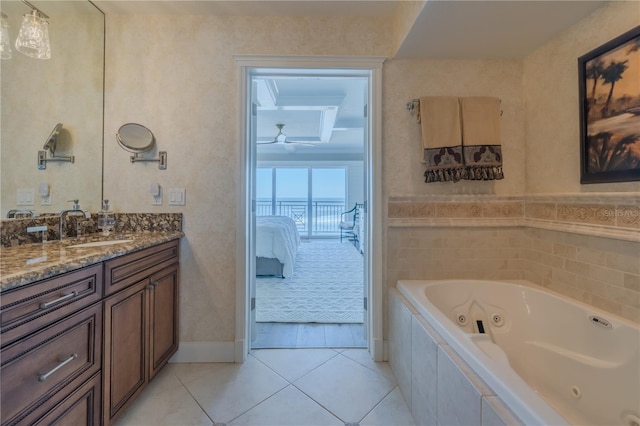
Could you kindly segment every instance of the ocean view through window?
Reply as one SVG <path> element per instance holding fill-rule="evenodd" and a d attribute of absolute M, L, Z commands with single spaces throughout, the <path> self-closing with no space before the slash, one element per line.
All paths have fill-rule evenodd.
<path fill-rule="evenodd" d="M 256 181 L 257 208 L 256 212 L 257 216 L 276 215 L 288 216 L 293 219 L 302 238 L 325 237 L 337 237 L 339 233 L 340 214 L 346 209 L 346 169 L 342 167 L 325 168 L 307 167 L 258 167 Z"/>

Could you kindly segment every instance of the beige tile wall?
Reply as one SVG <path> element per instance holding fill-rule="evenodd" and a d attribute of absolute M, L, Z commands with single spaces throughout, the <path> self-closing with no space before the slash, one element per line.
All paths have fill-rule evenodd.
<path fill-rule="evenodd" d="M 640 242 L 626 241 L 602 237 L 523 227 L 418 227 L 389 227 L 388 232 L 387 263 L 387 285 L 392 288 L 398 279 L 445 279 L 458 278 L 481 279 L 525 279 L 565 295 L 636 322 L 640 322 Z"/>
<path fill-rule="evenodd" d="M 526 279 L 586 303 L 636 322 L 640 322 L 640 242 L 624 241 L 602 237 L 579 235 L 563 232 L 534 229 L 523 229 L 521 255 L 524 261 Z"/>

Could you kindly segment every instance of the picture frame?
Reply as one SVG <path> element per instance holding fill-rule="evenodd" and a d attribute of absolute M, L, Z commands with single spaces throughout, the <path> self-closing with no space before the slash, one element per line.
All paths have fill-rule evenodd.
<path fill-rule="evenodd" d="M 580 132 L 581 184 L 635 181 L 640 181 L 640 25 L 630 30 L 578 58 L 580 114 Z"/>

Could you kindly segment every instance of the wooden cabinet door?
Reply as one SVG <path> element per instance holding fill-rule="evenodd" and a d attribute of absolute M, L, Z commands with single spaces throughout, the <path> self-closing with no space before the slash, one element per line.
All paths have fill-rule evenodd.
<path fill-rule="evenodd" d="M 178 346 L 178 310 L 179 301 L 178 282 L 178 263 L 150 276 L 151 288 L 149 292 L 149 335 L 150 339 L 149 346 L 149 381 L 155 376 L 177 350 Z"/>
<path fill-rule="evenodd" d="M 104 311 L 105 339 L 105 349 L 103 371 L 104 382 L 103 403 L 103 416 L 105 425 L 110 424 L 122 410 L 126 406 L 135 399 L 142 390 L 147 380 L 148 358 L 148 294 L 149 280 L 145 279 L 105 300 Z"/>

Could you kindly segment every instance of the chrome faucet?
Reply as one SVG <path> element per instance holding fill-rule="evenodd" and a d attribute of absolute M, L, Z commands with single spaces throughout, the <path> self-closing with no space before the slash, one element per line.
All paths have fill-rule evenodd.
<path fill-rule="evenodd" d="M 66 221 L 66 217 L 72 215 L 83 215 L 87 219 L 91 219 L 91 214 L 89 211 L 80 209 L 80 207 L 77 199 L 68 201 L 73 202 L 73 209 L 61 210 L 59 217 L 59 230 L 60 240 L 64 239 L 65 235 L 63 234 L 64 226 Z"/>
<path fill-rule="evenodd" d="M 35 217 L 36 215 L 33 210 L 23 209 L 11 209 L 13 210 L 9 210 L 7 214 L 7 218 L 16 218 L 19 216 L 25 216 L 31 218 Z"/>

